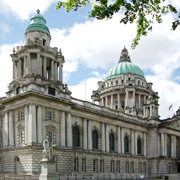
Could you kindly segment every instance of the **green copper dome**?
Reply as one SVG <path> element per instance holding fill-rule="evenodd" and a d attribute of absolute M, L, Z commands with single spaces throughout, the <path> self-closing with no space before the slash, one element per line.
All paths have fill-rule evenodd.
<path fill-rule="evenodd" d="M 46 21 L 43 16 L 42 16 L 38 13 L 41 11 L 37 10 L 37 14 L 32 17 L 31 20 L 30 25 L 27 27 L 26 32 L 33 31 L 41 31 L 45 33 L 50 34 L 50 32 L 47 26 L 46 25 Z"/>
<path fill-rule="evenodd" d="M 122 76 L 127 73 L 131 73 L 134 74 L 135 77 L 139 77 L 140 78 L 145 79 L 144 74 L 140 68 L 136 65 L 132 63 L 129 56 L 128 55 L 127 49 L 125 47 L 122 51 L 119 62 L 117 63 L 119 64 L 114 65 L 107 73 L 106 80 L 113 78 Z"/>

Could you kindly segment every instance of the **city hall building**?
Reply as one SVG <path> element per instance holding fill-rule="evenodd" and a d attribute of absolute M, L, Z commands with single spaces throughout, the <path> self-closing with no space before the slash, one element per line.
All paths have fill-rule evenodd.
<path fill-rule="evenodd" d="M 33 179 L 38 179 L 41 169 L 41 165 L 43 146 L 43 142 L 48 134 L 51 141 L 56 145 L 54 158 L 56 162 L 56 173 L 62 178 L 76 179 L 89 177 L 93 179 L 119 179 L 126 178 L 139 179 L 140 175 L 146 177 L 168 176 L 170 178 L 180 178 L 180 110 L 177 110 L 176 114 L 173 118 L 160 120 L 159 115 L 158 93 L 153 91 L 152 83 L 147 82 L 142 71 L 137 65 L 133 64 L 126 48 L 122 49 L 120 57 L 116 64 L 110 68 L 104 81 L 98 82 L 98 89 L 92 92 L 92 102 L 84 101 L 72 97 L 67 85 L 63 83 L 62 77 L 64 58 L 61 51 L 50 46 L 51 36 L 44 17 L 37 12 L 31 19 L 31 23 L 27 28 L 25 34 L 26 42 L 24 46 L 18 46 L 14 48 L 11 55 L 13 68 L 13 80 L 9 83 L 7 95 L 0 99 L 0 116 L 1 120 L 0 143 L 0 174 L 14 174 L 31 175 Z"/>

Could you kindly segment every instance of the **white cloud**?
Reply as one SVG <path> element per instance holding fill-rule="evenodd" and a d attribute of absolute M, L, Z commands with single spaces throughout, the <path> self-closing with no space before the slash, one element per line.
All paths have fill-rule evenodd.
<path fill-rule="evenodd" d="M 15 44 L 11 45 L 13 44 L 6 44 L 8 45 L 4 45 L 0 46 L 0 59 L 1 63 L 0 70 L 0 87 L 1 85 L 0 92 L 0 97 L 5 96 L 5 92 L 7 92 L 8 88 L 7 89 L 8 84 L 12 81 L 12 63 L 11 58 L 9 54 L 12 53 L 12 47 L 16 46 Z"/>
<path fill-rule="evenodd" d="M 57 0 L 23 0 L 0 0 L 0 13 L 13 16 L 11 15 L 13 14 L 18 18 L 24 20 L 28 19 L 30 14 L 35 12 L 38 9 L 40 9 L 42 15 L 48 8 L 49 8 L 52 3 L 57 3 Z"/>
<path fill-rule="evenodd" d="M 135 25 L 127 25 L 125 26 L 119 23 L 120 15 L 116 14 L 113 19 L 107 20 L 99 20 L 87 21 L 84 23 L 76 24 L 71 28 L 60 30 L 55 29 L 51 29 L 52 41 L 53 46 L 57 46 L 62 48 L 62 52 L 69 61 L 76 61 L 85 65 L 89 68 L 98 68 L 96 67 L 106 68 L 110 66 L 110 64 L 118 62 L 121 51 L 125 44 L 130 49 L 131 40 L 135 35 Z"/>
<path fill-rule="evenodd" d="M 97 71 L 94 71 L 90 72 L 94 75 L 95 75 L 96 78 L 101 79 L 105 79 L 106 78 L 106 74 L 101 74 Z"/>
<path fill-rule="evenodd" d="M 5 33 L 9 33 L 10 31 L 10 29 L 8 25 L 4 23 L 0 23 L 0 30 L 1 30 Z"/>
<path fill-rule="evenodd" d="M 77 71 L 78 66 L 76 62 L 65 62 L 63 66 L 63 82 L 67 82 L 69 78 L 70 73 Z"/>
<path fill-rule="evenodd" d="M 82 80 L 79 84 L 73 86 L 69 86 L 69 89 L 72 93 L 72 97 L 79 99 L 88 101 L 92 102 L 91 98 L 92 92 L 93 90 L 97 90 L 98 89 L 97 82 L 103 79 L 95 78 L 92 77 L 87 79 Z"/>

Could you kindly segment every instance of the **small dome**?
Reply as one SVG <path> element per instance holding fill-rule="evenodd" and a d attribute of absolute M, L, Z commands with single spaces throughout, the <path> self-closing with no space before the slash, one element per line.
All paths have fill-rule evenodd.
<path fill-rule="evenodd" d="M 127 73 L 130 73 L 134 74 L 135 77 L 139 77 L 140 78 L 145 79 L 144 74 L 140 68 L 136 65 L 132 63 L 129 56 L 128 57 L 128 52 L 126 48 L 125 47 L 122 51 L 119 62 L 117 63 L 119 64 L 117 64 L 110 68 L 110 69 L 107 73 L 106 80 L 113 78 L 122 76 Z"/>
<path fill-rule="evenodd" d="M 34 15 L 31 19 L 30 25 L 27 27 L 26 32 L 33 31 L 41 31 L 45 33 L 50 34 L 50 32 L 47 26 L 46 25 L 46 21 L 43 16 L 38 13 L 41 11 L 37 10 L 37 14 Z"/>

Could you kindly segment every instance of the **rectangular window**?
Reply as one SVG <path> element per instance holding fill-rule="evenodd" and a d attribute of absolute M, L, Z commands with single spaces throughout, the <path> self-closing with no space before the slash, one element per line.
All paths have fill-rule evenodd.
<path fill-rule="evenodd" d="M 54 113 L 51 111 L 46 111 L 46 120 L 51 121 L 55 120 L 54 119 Z"/>
<path fill-rule="evenodd" d="M 84 157 L 82 160 L 82 172 L 86 172 L 86 159 Z"/>
<path fill-rule="evenodd" d="M 16 89 L 16 93 L 17 95 L 20 94 L 21 90 L 21 88 L 19 87 L 17 88 Z"/>
<path fill-rule="evenodd" d="M 120 173 L 120 161 L 116 161 L 116 172 L 119 173 Z"/>
<path fill-rule="evenodd" d="M 104 172 L 104 160 L 100 160 L 100 172 Z"/>
<path fill-rule="evenodd" d="M 78 172 L 78 158 L 75 158 L 74 161 L 74 172 Z"/>
<path fill-rule="evenodd" d="M 118 80 L 116 80 L 116 86 L 118 84 Z"/>
<path fill-rule="evenodd" d="M 49 142 L 51 142 L 52 144 L 53 138 L 53 132 L 47 132 L 47 136 L 49 137 Z"/>
<path fill-rule="evenodd" d="M 112 160 L 111 163 L 111 172 L 114 172 L 114 160 Z"/>
<path fill-rule="evenodd" d="M 56 144 L 56 136 L 55 132 L 51 131 L 47 131 L 46 137 L 47 135 L 49 137 L 49 141 L 52 143 L 53 141 L 53 144 Z"/>
<path fill-rule="evenodd" d="M 93 161 L 93 172 L 98 172 L 98 161 L 99 160 L 95 159 Z"/>
<path fill-rule="evenodd" d="M 142 162 L 139 162 L 139 168 L 138 166 L 139 172 L 140 173 L 142 173 Z"/>
<path fill-rule="evenodd" d="M 48 89 L 48 94 L 55 96 L 55 89 L 50 87 Z"/>
<path fill-rule="evenodd" d="M 130 167 L 130 172 L 133 173 L 134 173 L 134 162 L 131 162 Z"/>
<path fill-rule="evenodd" d="M 146 163 L 143 163 L 143 173 L 146 173 Z"/>
<path fill-rule="evenodd" d="M 17 113 L 18 118 L 17 116 L 18 121 L 20 121 L 24 120 L 24 112 L 21 108 L 21 110 L 18 110 L 18 115 Z"/>
<path fill-rule="evenodd" d="M 129 161 L 126 161 L 125 168 L 125 172 L 128 173 L 129 173 Z"/>
<path fill-rule="evenodd" d="M 18 133 L 19 137 L 18 136 L 19 139 L 19 144 L 24 144 L 25 142 L 24 130 L 19 130 L 19 135 Z"/>

